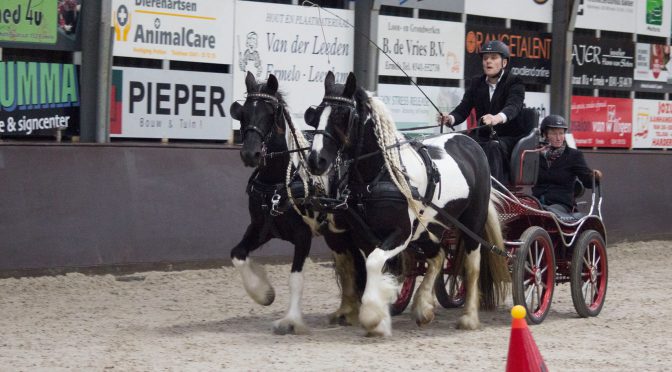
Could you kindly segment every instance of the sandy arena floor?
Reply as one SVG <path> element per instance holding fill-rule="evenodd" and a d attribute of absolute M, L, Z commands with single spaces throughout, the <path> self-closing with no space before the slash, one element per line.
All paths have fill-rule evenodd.
<path fill-rule="evenodd" d="M 364 331 L 357 327 L 336 327 L 327 325 L 326 315 L 337 308 L 339 297 L 331 265 L 308 262 L 304 295 L 304 316 L 313 333 L 301 336 L 278 336 L 271 333 L 271 322 L 284 316 L 288 299 L 288 265 L 268 266 L 269 276 L 277 289 L 276 301 L 269 307 L 258 306 L 246 295 L 237 272 L 231 267 L 215 270 L 138 273 L 119 281 L 113 276 L 87 276 L 79 274 L 51 277 L 0 280 L 0 371 L 155 371 L 216 371 L 221 370 L 276 371 L 448 370 L 477 371 L 503 370 L 506 362 L 510 325 L 509 309 L 504 307 L 492 312 L 481 312 L 482 329 L 477 331 L 456 331 L 455 324 L 461 311 L 438 308 L 436 320 L 424 329 L 417 328 L 407 312 L 394 318 L 392 338 L 363 338 Z M 605 307 L 597 318 L 581 319 L 575 314 L 568 284 L 557 286 L 551 312 L 543 324 L 530 328 L 551 371 L 595 371 L 672 370 L 672 361 L 669 357 L 670 330 L 672 326 L 672 297 L 669 286 L 672 281 L 672 241 L 621 243 L 609 248 L 610 277 Z"/>

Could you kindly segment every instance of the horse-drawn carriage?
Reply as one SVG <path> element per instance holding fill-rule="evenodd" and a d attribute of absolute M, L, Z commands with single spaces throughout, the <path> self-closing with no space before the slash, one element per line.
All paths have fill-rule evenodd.
<path fill-rule="evenodd" d="M 571 294 L 576 312 L 582 317 L 598 316 L 604 303 L 607 288 L 608 272 L 606 245 L 606 232 L 601 215 L 601 189 L 599 184 L 593 185 L 591 203 L 588 211 L 579 211 L 578 203 L 572 213 L 565 214 L 548 210 L 532 195 L 530 188 L 536 183 L 539 158 L 539 132 L 535 125 L 538 121 L 535 111 L 525 109 L 523 113 L 529 126 L 529 134 L 518 143 L 512 152 L 510 184 L 503 186 L 493 178 L 500 201 L 497 208 L 504 232 L 506 250 L 510 255 L 509 266 L 512 277 L 513 304 L 526 306 L 528 320 L 535 325 L 541 323 L 549 313 L 555 285 L 570 282 Z M 444 275 L 438 278 L 435 287 L 437 299 L 442 306 L 449 308 L 462 306 L 464 302 L 464 288 L 459 266 L 455 261 L 456 242 L 453 229 L 449 229 L 444 233 L 442 244 L 446 252 Z M 422 257 L 414 256 L 399 298 L 392 306 L 392 313 L 397 314 L 402 313 L 412 296 L 416 276 L 422 275 L 424 268 Z M 575 185 L 575 199 L 583 195 L 585 188 L 577 178 Z"/>
<path fill-rule="evenodd" d="M 246 79 L 247 95 L 244 105 L 233 103 L 230 115 L 241 122 L 243 141 L 241 156 L 246 165 L 257 167 L 248 186 L 252 222 L 240 243 L 232 251 L 232 261 L 240 271 L 246 291 L 258 304 L 269 305 L 276 295 L 263 270 L 249 259 L 249 253 L 270 239 L 279 238 L 293 242 L 296 248 L 290 278 L 290 307 L 285 317 L 273 323 L 275 333 L 297 333 L 306 328 L 301 315 L 302 267 L 309 250 L 311 233 L 322 233 L 335 255 L 337 276 L 342 290 L 341 305 L 329 319 L 342 324 L 361 323 L 371 335 L 391 335 L 391 314 L 402 313 L 413 297 L 412 315 L 420 326 L 434 319 L 434 295 L 444 307 L 464 306 L 464 315 L 458 320 L 458 328 L 477 329 L 479 302 L 488 309 L 497 306 L 509 275 L 513 273 L 513 302 L 525 305 L 531 322 L 540 323 L 548 313 L 555 283 L 570 281 L 575 306 L 580 316 L 597 316 L 603 304 L 607 281 L 605 234 L 596 200 L 587 215 L 556 216 L 523 190 L 535 181 L 539 158 L 537 129 L 518 143 L 513 152 L 511 185 L 492 187 L 486 157 L 474 140 L 459 134 L 436 137 L 419 142 L 402 139 L 382 102 L 358 87 L 351 72 L 345 84 L 337 84 L 331 71 L 325 79 L 325 95 L 320 105 L 306 110 L 306 122 L 316 128 L 312 144 L 294 127 L 273 74 L 266 83 L 258 83 L 250 73 Z M 335 176 L 330 181 L 323 175 L 329 171 Z M 424 275 L 416 290 L 417 276 Z"/>

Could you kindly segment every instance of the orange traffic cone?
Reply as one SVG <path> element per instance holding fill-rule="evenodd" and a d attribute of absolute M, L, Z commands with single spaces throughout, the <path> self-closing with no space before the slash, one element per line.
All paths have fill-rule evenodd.
<path fill-rule="evenodd" d="M 513 318 L 511 332 L 506 370 L 508 372 L 546 372 L 548 370 L 529 329 L 525 320 L 526 310 L 523 306 L 517 305 L 512 308 L 511 313 Z"/>

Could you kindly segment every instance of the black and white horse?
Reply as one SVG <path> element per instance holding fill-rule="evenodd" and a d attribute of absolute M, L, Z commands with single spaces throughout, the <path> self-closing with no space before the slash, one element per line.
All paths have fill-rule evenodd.
<path fill-rule="evenodd" d="M 304 282 L 303 267 L 310 250 L 312 236 L 316 233 L 314 215 L 305 209 L 293 205 L 288 189 L 290 154 L 287 147 L 297 148 L 295 135 L 303 139 L 301 133 L 294 133 L 287 120 L 291 120 L 281 93 L 278 90 L 278 79 L 271 74 L 266 83 L 258 83 L 249 71 L 245 79 L 247 96 L 243 105 L 235 101 L 231 106 L 230 113 L 233 119 L 240 121 L 243 140 L 240 156 L 246 166 L 256 168 L 248 182 L 247 191 L 249 198 L 248 206 L 251 221 L 241 241 L 231 251 L 232 264 L 239 270 L 247 293 L 256 302 L 262 305 L 270 305 L 274 301 L 275 293 L 263 267 L 253 262 L 248 254 L 275 237 L 293 243 L 295 248 L 289 283 L 290 295 L 289 309 L 284 317 L 274 322 L 273 329 L 276 334 L 294 333 L 299 334 L 309 332 L 302 315 L 301 300 Z M 347 250 L 350 245 L 342 236 L 328 233 L 325 237 L 330 247 L 335 253 L 335 265 L 342 292 L 342 306 L 329 317 L 332 322 L 351 325 L 356 319 L 362 288 L 358 292 L 352 271 L 357 267 L 352 255 Z M 298 160 L 299 152 L 294 152 L 291 156 Z"/>
<path fill-rule="evenodd" d="M 445 254 L 439 244 L 443 231 L 451 225 L 449 221 L 425 202 L 430 201 L 454 217 L 472 231 L 501 248 L 503 244 L 501 229 L 495 208 L 487 159 L 478 144 L 465 135 L 450 134 L 432 138 L 421 143 L 441 175 L 432 173 L 419 152 L 407 142 L 397 146 L 393 144 L 403 141 L 383 103 L 356 86 L 354 73 L 349 75 L 345 84 L 336 84 L 334 76 L 330 71 L 325 79 L 325 95 L 320 106 L 308 110 L 305 117 L 318 127 L 308 161 L 311 172 L 318 175 L 339 164 L 347 164 L 347 189 L 340 192 L 349 194 L 349 203 L 364 223 L 353 223 L 352 229 L 368 230 L 381 240 L 379 246 L 360 241 L 358 245 L 366 255 L 367 280 L 359 315 L 360 321 L 370 335 L 391 335 L 391 323 L 389 306 L 397 297 L 399 284 L 387 271 L 386 263 L 410 246 L 421 249 L 427 258 L 427 271 L 413 301 L 412 314 L 419 326 L 434 319 L 434 283 L 441 271 Z M 464 313 L 457 326 L 464 329 L 475 329 L 479 327 L 479 292 L 483 297 L 481 302 L 489 307 L 495 307 L 505 293 L 508 270 L 506 261 L 462 233 L 460 246 L 466 255 L 464 262 L 467 294 Z"/>

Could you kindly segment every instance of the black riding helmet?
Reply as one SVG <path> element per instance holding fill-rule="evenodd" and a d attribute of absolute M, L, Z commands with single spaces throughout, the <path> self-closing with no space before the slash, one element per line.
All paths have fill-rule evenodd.
<path fill-rule="evenodd" d="M 481 50 L 480 48 L 479 54 L 481 57 L 486 53 L 497 53 L 501 55 L 502 59 L 510 59 L 510 54 L 509 49 L 507 45 L 501 41 L 497 40 L 491 40 L 482 45 Z"/>
<path fill-rule="evenodd" d="M 568 126 L 566 121 L 562 116 L 553 114 L 548 116 L 543 119 L 540 125 L 540 129 L 543 135 L 548 128 L 561 128 L 565 129 L 565 133 L 568 129 Z"/>

